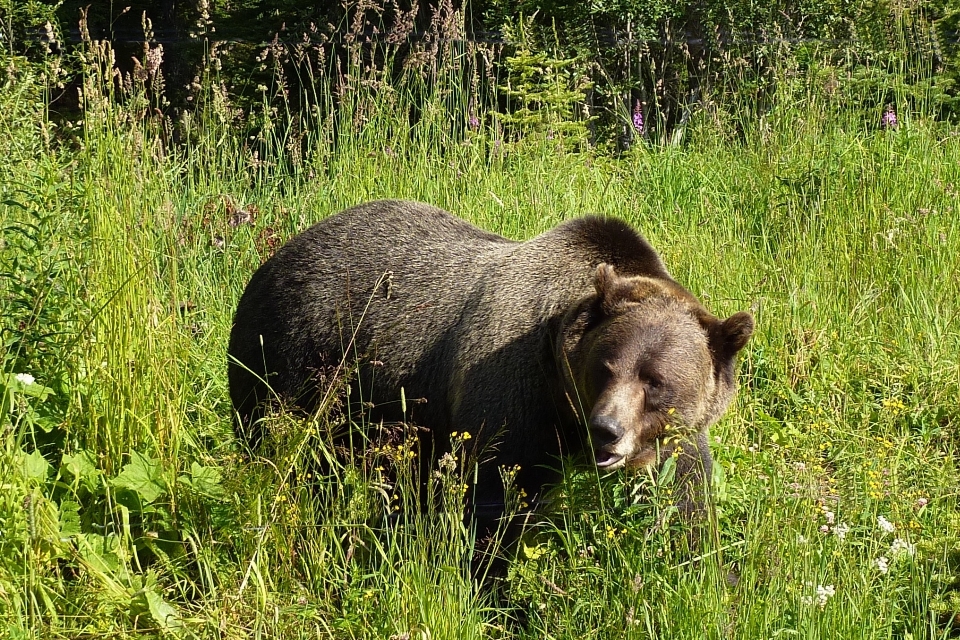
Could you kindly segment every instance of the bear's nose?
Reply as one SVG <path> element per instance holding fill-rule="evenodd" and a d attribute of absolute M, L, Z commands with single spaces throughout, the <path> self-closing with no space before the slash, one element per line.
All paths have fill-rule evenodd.
<path fill-rule="evenodd" d="M 591 419 L 590 426 L 594 447 L 599 448 L 609 444 L 612 444 L 620 440 L 624 434 L 624 430 L 619 421 L 613 417 L 600 415 L 602 416 L 596 416 Z"/>

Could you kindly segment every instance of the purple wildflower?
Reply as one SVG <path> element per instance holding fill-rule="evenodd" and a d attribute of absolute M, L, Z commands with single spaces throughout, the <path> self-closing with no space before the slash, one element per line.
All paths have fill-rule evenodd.
<path fill-rule="evenodd" d="M 639 133 L 643 133 L 644 123 L 642 111 L 640 100 L 636 100 L 633 112 L 633 123 L 635 130 Z"/>
<path fill-rule="evenodd" d="M 898 124 L 897 116 L 892 104 L 887 104 L 883 113 L 881 120 L 881 126 L 884 128 L 896 128 Z"/>
<path fill-rule="evenodd" d="M 468 119 L 468 124 L 471 130 L 477 130 L 480 124 L 479 118 L 476 115 L 471 113 Z"/>

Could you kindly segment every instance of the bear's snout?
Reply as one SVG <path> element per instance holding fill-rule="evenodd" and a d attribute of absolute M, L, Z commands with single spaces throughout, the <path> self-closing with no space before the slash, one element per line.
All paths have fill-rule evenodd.
<path fill-rule="evenodd" d="M 614 468 L 623 460 L 623 455 L 617 452 L 617 445 L 623 438 L 625 431 L 620 421 L 613 416 L 605 415 L 597 415 L 590 418 L 590 432 L 597 466 L 603 468 Z"/>
<path fill-rule="evenodd" d="M 608 445 L 613 444 L 620 440 L 624 434 L 624 430 L 619 420 L 611 416 L 603 415 L 591 417 L 590 425 L 591 435 L 593 439 L 594 448 L 598 449 Z"/>

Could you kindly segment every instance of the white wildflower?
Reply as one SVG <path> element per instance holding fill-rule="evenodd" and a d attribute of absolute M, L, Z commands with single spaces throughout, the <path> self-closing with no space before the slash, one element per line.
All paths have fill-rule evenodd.
<path fill-rule="evenodd" d="M 834 585 L 817 585 L 815 591 L 815 595 L 805 595 L 801 596 L 801 603 L 807 607 L 815 603 L 821 610 L 825 607 L 830 598 L 834 597 L 836 593 Z M 808 582 L 803 583 L 808 589 L 813 587 L 813 583 Z"/>
<path fill-rule="evenodd" d="M 835 522 L 835 515 L 832 511 L 824 509 L 823 512 L 827 524 L 832 526 Z"/>
<path fill-rule="evenodd" d="M 455 472 L 457 465 L 457 458 L 447 451 L 438 462 L 440 470 L 449 474 Z"/>
<path fill-rule="evenodd" d="M 893 533 L 896 529 L 895 525 L 882 515 L 878 517 L 878 525 L 881 530 L 885 533 Z"/>
<path fill-rule="evenodd" d="M 844 540 L 845 536 L 846 536 L 850 529 L 849 525 L 844 523 L 840 523 L 833 528 L 833 531 L 840 541 Z"/>
<path fill-rule="evenodd" d="M 15 380 L 26 386 L 34 385 L 35 381 L 35 377 L 28 373 L 19 373 L 14 376 Z"/>
<path fill-rule="evenodd" d="M 818 603 L 821 608 L 825 607 L 827 601 L 835 595 L 836 591 L 834 585 L 829 585 L 825 586 L 817 586 L 817 595 Z"/>
<path fill-rule="evenodd" d="M 874 562 L 878 570 L 882 574 L 886 574 L 889 570 L 889 562 L 888 558 L 884 556 L 879 556 L 881 557 L 876 558 Z"/>
<path fill-rule="evenodd" d="M 890 556 L 895 558 L 902 555 L 906 555 L 913 557 L 915 553 L 915 545 L 912 544 L 900 538 L 896 538 L 892 544 L 889 553 Z"/>
<path fill-rule="evenodd" d="M 823 609 L 826 605 L 829 599 L 833 597 L 836 593 L 834 585 L 818 585 L 816 591 L 816 600 L 820 609 Z"/>

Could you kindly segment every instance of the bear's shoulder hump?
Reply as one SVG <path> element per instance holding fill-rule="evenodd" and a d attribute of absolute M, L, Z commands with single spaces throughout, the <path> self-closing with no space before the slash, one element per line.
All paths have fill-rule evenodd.
<path fill-rule="evenodd" d="M 638 275 L 672 279 L 655 249 L 634 227 L 619 218 L 595 215 L 589 215 L 566 221 L 555 230 L 565 236 L 567 242 L 601 262 L 606 262 L 616 266 L 618 272 L 624 275 Z"/>

